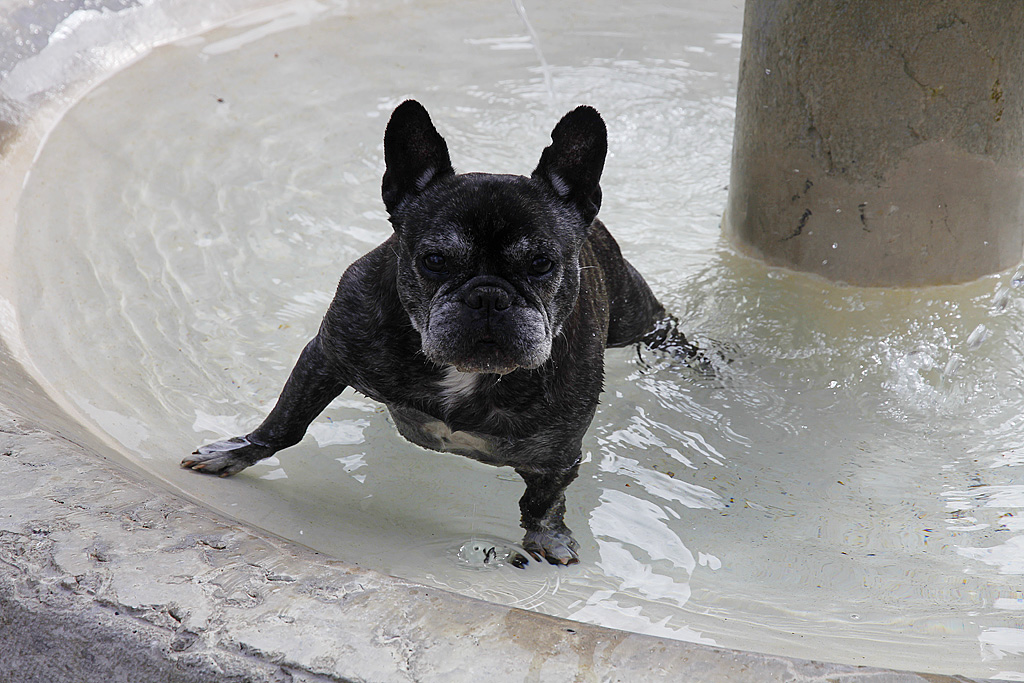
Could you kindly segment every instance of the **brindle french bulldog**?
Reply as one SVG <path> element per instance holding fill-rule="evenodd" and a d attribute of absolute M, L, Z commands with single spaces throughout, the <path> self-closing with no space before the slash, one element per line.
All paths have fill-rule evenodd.
<path fill-rule="evenodd" d="M 181 466 L 227 477 L 300 441 L 312 420 L 348 386 L 387 406 L 402 436 L 422 447 L 466 456 L 488 464 L 512 467 L 527 483 L 520 505 L 525 550 L 556 565 L 578 562 L 578 545 L 563 520 L 566 488 L 578 474 L 583 436 L 591 422 L 602 390 L 604 349 L 644 342 L 692 356 L 695 352 L 596 216 L 601 204 L 600 180 L 607 149 L 606 127 L 597 111 L 583 105 L 561 118 L 531 177 L 479 173 L 455 174 L 446 145 L 423 106 L 410 99 L 395 109 L 383 137 L 386 166 L 381 192 L 394 232 L 385 242 L 346 269 L 317 335 L 305 347 L 269 417 L 250 434 L 208 444 L 183 460 Z"/>

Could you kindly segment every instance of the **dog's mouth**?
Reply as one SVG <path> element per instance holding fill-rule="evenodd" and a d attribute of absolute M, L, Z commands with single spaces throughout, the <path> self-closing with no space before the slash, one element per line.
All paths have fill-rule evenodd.
<path fill-rule="evenodd" d="M 546 339 L 540 314 L 523 308 L 507 312 L 502 316 L 467 316 L 466 307 L 461 304 L 457 307 L 442 308 L 430 318 L 423 335 L 423 350 L 428 359 L 436 363 L 453 366 L 462 372 L 498 374 L 504 375 L 519 369 L 533 370 L 545 362 L 550 352 L 550 341 Z"/>
<path fill-rule="evenodd" d="M 485 333 L 470 344 L 465 357 L 458 362 L 454 363 L 455 367 L 462 372 L 468 372 L 506 374 L 520 368 L 519 364 L 514 362 L 503 346 L 495 336 L 489 333 Z"/>

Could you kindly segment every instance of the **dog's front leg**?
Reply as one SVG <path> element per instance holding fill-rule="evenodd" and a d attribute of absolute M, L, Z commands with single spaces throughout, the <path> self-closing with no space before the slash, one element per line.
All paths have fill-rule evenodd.
<path fill-rule="evenodd" d="M 215 442 L 201 447 L 191 455 L 182 460 L 181 466 L 207 473 L 230 476 L 284 448 L 294 445 L 302 439 L 309 425 L 346 386 L 324 354 L 318 337 L 306 346 L 291 373 L 274 408 L 264 421 L 250 434 Z"/>
<path fill-rule="evenodd" d="M 578 562 L 578 544 L 563 519 L 565 511 L 565 489 L 578 475 L 579 463 L 577 459 L 577 464 L 565 469 L 539 470 L 516 469 L 526 484 L 526 490 L 520 501 L 522 517 L 521 525 L 526 531 L 522 546 L 537 560 L 545 559 L 552 564 L 573 564 Z"/>

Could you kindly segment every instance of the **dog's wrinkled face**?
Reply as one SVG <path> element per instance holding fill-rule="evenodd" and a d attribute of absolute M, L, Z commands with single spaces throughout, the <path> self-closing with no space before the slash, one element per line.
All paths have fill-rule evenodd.
<path fill-rule="evenodd" d="M 385 136 L 386 171 L 382 193 L 398 238 L 398 287 L 401 300 L 422 340 L 422 351 L 431 361 L 467 372 L 503 373 L 540 367 L 549 357 L 553 341 L 576 302 L 580 287 L 579 254 L 600 203 L 599 178 L 606 148 L 604 126 L 594 109 L 581 108 L 566 116 L 552 134 L 553 144 L 546 149 L 532 177 L 485 174 L 455 175 L 448 158 L 447 147 L 420 104 L 409 101 L 395 110 Z"/>
<path fill-rule="evenodd" d="M 403 207 L 399 257 L 399 292 L 410 318 L 421 335 L 423 352 L 434 362 L 453 365 L 461 371 L 506 373 L 518 368 L 535 369 L 548 359 L 553 339 L 574 304 L 579 291 L 578 253 L 582 244 L 579 231 L 563 227 L 578 220 L 553 201 L 538 181 L 513 176 L 467 175 L 445 177 Z"/>

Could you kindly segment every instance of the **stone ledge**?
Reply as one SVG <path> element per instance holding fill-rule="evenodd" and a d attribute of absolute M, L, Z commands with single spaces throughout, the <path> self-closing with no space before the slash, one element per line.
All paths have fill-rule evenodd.
<path fill-rule="evenodd" d="M 57 436 L 22 426 L 0 405 L 0 640 L 0 680 L 63 682 L 162 681 L 404 681 L 458 683 L 462 681 L 730 681 L 808 681 L 894 683 L 966 681 L 958 678 L 816 663 L 696 645 L 596 627 L 478 601 L 351 566 L 295 544 L 233 522 L 122 471 Z"/>

